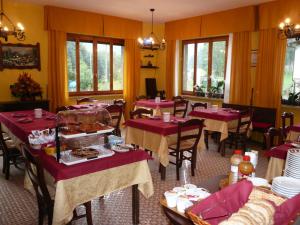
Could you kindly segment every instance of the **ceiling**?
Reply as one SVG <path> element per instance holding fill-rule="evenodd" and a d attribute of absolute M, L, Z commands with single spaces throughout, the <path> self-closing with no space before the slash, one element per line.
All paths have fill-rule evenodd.
<path fill-rule="evenodd" d="M 50 5 L 87 11 L 133 19 L 145 22 L 151 22 L 151 17 L 150 8 L 155 8 L 154 19 L 154 23 L 162 23 L 168 21 L 206 14 L 213 12 L 221 11 L 250 5 L 254 5 L 273 0 L 21 0 L 19 1 L 46 5 Z"/>

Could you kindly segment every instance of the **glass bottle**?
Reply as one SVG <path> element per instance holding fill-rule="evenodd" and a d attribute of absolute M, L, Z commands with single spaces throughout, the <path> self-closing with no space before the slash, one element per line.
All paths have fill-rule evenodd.
<path fill-rule="evenodd" d="M 230 169 L 229 180 L 229 184 L 233 184 L 237 182 L 238 180 L 238 168 L 239 164 L 243 161 L 242 150 L 235 150 L 233 155 L 232 156 L 230 160 L 231 165 Z"/>
<path fill-rule="evenodd" d="M 250 161 L 250 156 L 246 155 L 244 156 L 243 157 L 243 161 L 239 164 L 238 168 L 239 174 L 239 179 L 247 178 L 250 174 L 251 175 L 254 170 L 254 168 L 251 162 Z"/>

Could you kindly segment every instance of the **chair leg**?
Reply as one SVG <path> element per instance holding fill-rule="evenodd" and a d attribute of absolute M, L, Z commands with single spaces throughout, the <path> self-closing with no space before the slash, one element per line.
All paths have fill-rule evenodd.
<path fill-rule="evenodd" d="M 204 132 L 205 138 L 204 139 L 207 151 L 208 149 L 209 151 L 208 140 L 208 132 L 206 129 Z"/>
<path fill-rule="evenodd" d="M 6 158 L 4 154 L 3 157 L 3 164 L 2 173 L 6 174 L 5 173 L 5 172 L 6 166 L 5 168 L 6 164 Z"/>
<path fill-rule="evenodd" d="M 179 179 L 179 170 L 180 166 L 179 168 L 180 165 L 179 152 L 176 152 L 176 177 L 178 181 Z"/>
<path fill-rule="evenodd" d="M 47 209 L 48 221 L 48 225 L 52 225 L 53 215 L 53 208 L 51 207 Z"/>
<path fill-rule="evenodd" d="M 10 162 L 9 158 L 6 157 L 5 164 L 5 179 L 8 180 L 9 180 L 10 172 Z"/>
<path fill-rule="evenodd" d="M 39 225 L 43 225 L 44 217 L 43 207 L 41 203 L 38 202 L 38 223 Z"/>
<path fill-rule="evenodd" d="M 89 225 L 93 225 L 92 218 L 92 212 L 91 201 L 84 203 L 86 209 L 86 213 L 87 223 Z"/>
<path fill-rule="evenodd" d="M 195 176 L 196 160 L 197 158 L 197 149 L 194 149 L 192 153 L 191 168 L 191 172 L 192 176 Z"/>
<path fill-rule="evenodd" d="M 165 180 L 166 174 L 166 167 L 161 164 L 160 165 L 160 170 L 161 176 L 161 180 Z"/>

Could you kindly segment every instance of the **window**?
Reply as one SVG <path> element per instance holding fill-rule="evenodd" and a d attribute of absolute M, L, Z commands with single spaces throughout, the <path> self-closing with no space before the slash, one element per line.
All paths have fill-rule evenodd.
<path fill-rule="evenodd" d="M 282 99 L 284 100 L 289 100 L 285 102 L 282 103 L 292 104 L 296 104 L 295 99 L 296 101 L 296 95 L 300 90 L 300 42 L 295 40 L 296 39 L 288 39 L 287 43 L 286 54 L 285 64 L 284 71 L 284 75 L 282 93 Z"/>
<path fill-rule="evenodd" d="M 70 95 L 81 95 L 104 94 L 117 94 L 122 93 L 123 87 L 123 75 L 124 53 L 124 41 L 119 39 L 101 38 L 70 34 L 69 33 L 67 43 L 67 58 L 68 80 L 68 89 Z"/>
<path fill-rule="evenodd" d="M 191 40 L 183 41 L 183 57 L 182 90 L 182 94 L 194 94 L 196 89 L 194 87 L 198 86 L 197 90 L 204 94 L 208 92 L 218 94 L 223 94 L 224 90 L 224 84 L 226 67 L 227 51 L 228 41 L 228 37 L 219 37 L 217 38 L 202 39 L 196 40 Z"/>

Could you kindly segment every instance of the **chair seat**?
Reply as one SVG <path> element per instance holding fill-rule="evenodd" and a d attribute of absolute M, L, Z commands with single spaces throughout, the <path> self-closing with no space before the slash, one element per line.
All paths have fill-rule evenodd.
<path fill-rule="evenodd" d="M 192 148 L 194 143 L 192 141 L 188 140 L 186 141 L 181 141 L 180 148 L 180 150 L 183 150 L 181 151 L 185 150 L 190 149 Z M 169 149 L 176 150 L 177 146 L 177 144 L 173 144 L 169 146 Z"/>
<path fill-rule="evenodd" d="M 247 132 L 247 128 L 245 127 L 241 127 L 239 131 L 240 134 Z M 228 132 L 231 133 L 236 133 L 237 128 L 232 128 L 228 129 Z"/>

